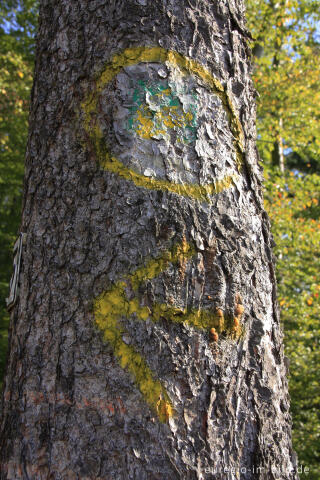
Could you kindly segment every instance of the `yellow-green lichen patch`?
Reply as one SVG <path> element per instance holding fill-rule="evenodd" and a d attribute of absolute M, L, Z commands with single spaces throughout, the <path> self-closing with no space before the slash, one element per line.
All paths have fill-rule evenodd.
<path fill-rule="evenodd" d="M 223 176 L 213 182 L 202 184 L 185 181 L 181 183 L 151 177 L 137 171 L 133 168 L 125 166 L 116 156 L 107 151 L 107 148 L 101 148 L 102 132 L 96 117 L 100 95 L 107 84 L 116 77 L 123 68 L 147 62 L 167 63 L 178 68 L 182 75 L 192 75 L 200 79 L 209 90 L 220 99 L 228 118 L 229 128 L 232 134 L 237 166 L 239 171 L 242 163 L 244 136 L 240 122 L 230 96 L 227 91 L 217 79 L 204 67 L 194 60 L 185 57 L 176 52 L 167 50 L 160 47 L 135 47 L 116 54 L 107 65 L 97 80 L 94 91 L 88 95 L 82 104 L 82 109 L 84 113 L 84 126 L 93 144 L 100 162 L 103 168 L 116 174 L 140 187 L 152 190 L 161 190 L 174 193 L 182 196 L 194 198 L 208 203 L 212 195 L 219 193 L 232 185 L 237 177 L 236 174 Z M 140 137 L 148 139 L 153 135 L 165 135 L 167 129 L 175 129 L 180 136 L 182 142 L 188 142 L 195 137 L 196 107 L 187 111 L 180 111 L 177 105 L 163 105 L 161 109 L 153 115 L 142 104 L 134 113 L 131 126 Z M 158 93 L 162 99 L 164 94 L 171 96 L 171 103 L 174 102 L 174 95 L 165 89 Z"/>

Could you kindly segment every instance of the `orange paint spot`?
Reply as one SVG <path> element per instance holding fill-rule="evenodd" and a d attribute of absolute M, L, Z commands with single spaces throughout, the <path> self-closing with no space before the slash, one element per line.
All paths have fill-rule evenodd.
<path fill-rule="evenodd" d="M 91 403 L 88 399 L 84 398 L 83 397 L 83 401 L 82 399 L 84 405 L 87 407 L 91 406 Z"/>
<path fill-rule="evenodd" d="M 115 412 L 115 410 L 112 404 L 111 403 L 107 403 L 106 406 L 108 409 L 112 414 L 113 416 Z"/>
<path fill-rule="evenodd" d="M 122 414 L 125 414 L 126 412 L 126 410 L 123 403 L 121 398 L 117 398 L 118 406 L 119 404 L 119 409 Z"/>

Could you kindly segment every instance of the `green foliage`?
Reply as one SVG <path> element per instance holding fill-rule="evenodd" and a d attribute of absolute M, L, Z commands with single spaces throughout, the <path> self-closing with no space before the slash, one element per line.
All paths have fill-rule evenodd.
<path fill-rule="evenodd" d="M 310 475 L 300 477 L 318 480 L 320 476 L 320 431 L 319 420 L 320 392 L 317 366 L 320 362 L 319 346 L 320 340 L 319 307 L 320 283 L 319 275 L 320 245 L 320 107 L 320 94 L 319 85 L 320 73 L 319 52 L 320 12 L 318 0 L 247 0 L 248 24 L 255 39 L 253 43 L 254 81 L 259 94 L 257 108 L 258 148 L 266 170 L 266 207 L 271 218 L 276 247 L 278 287 L 282 321 L 284 326 L 286 353 L 291 361 L 289 382 L 293 423 L 293 439 L 299 462 L 310 468 Z M 282 177 L 279 170 L 278 144 L 284 145 L 286 172 Z"/>
<path fill-rule="evenodd" d="M 283 142 L 285 147 L 296 154 L 287 157 L 287 166 L 295 166 L 302 170 L 319 168 L 320 158 L 320 92 L 319 88 L 320 68 L 319 55 L 320 51 L 319 36 L 319 28 L 320 12 L 318 0 L 281 0 L 277 1 L 247 0 L 248 18 L 248 25 L 255 39 L 253 46 L 254 59 L 254 82 L 259 93 L 257 126 L 259 138 L 259 146 L 261 155 L 264 161 L 271 163 L 275 140 Z"/>
<path fill-rule="evenodd" d="M 7 345 L 7 338 L 8 316 L 5 306 L 5 299 L 8 295 L 10 277 L 12 270 L 12 248 L 19 229 L 23 173 L 24 169 L 24 157 L 27 135 L 27 127 L 30 91 L 32 82 L 34 39 L 36 20 L 36 2 L 32 0 L 27 0 L 23 2 L 8 1 L 1 4 L 0 12 L 0 161 L 0 262 L 2 267 L 0 273 L 0 379 L 2 378 L 4 367 Z"/>
<path fill-rule="evenodd" d="M 310 175 L 295 175 L 291 172 L 284 176 L 279 176 L 275 171 L 268 171 L 267 176 L 265 200 L 266 206 L 271 218 L 276 246 L 278 291 L 282 322 L 284 326 L 285 336 L 286 352 L 290 359 L 290 383 L 291 403 L 294 431 L 294 445 L 301 463 L 310 468 L 309 480 L 318 480 L 320 476 L 320 392 L 318 367 L 320 363 L 320 282 L 319 278 L 320 246 L 320 176 L 316 174 Z"/>

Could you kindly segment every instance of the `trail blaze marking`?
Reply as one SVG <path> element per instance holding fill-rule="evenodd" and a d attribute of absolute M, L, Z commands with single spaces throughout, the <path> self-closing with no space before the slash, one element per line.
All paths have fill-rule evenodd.
<path fill-rule="evenodd" d="M 115 54 L 100 75 L 96 83 L 94 92 L 88 95 L 82 104 L 84 115 L 84 126 L 95 147 L 95 150 L 103 168 L 133 182 L 136 186 L 154 190 L 162 190 L 175 193 L 182 196 L 194 198 L 206 202 L 210 202 L 210 196 L 219 193 L 232 185 L 237 175 L 227 175 L 210 183 L 202 185 L 193 183 L 177 183 L 146 176 L 126 166 L 108 150 L 103 141 L 104 136 L 102 130 L 97 121 L 92 123 L 92 115 L 96 112 L 99 99 L 104 87 L 116 77 L 123 68 L 143 63 L 168 63 L 179 69 L 182 75 L 193 75 L 201 80 L 209 90 L 219 98 L 228 117 L 229 128 L 233 137 L 233 142 L 236 154 L 238 170 L 241 168 L 243 151 L 244 137 L 242 127 L 229 95 L 221 83 L 205 68 L 197 62 L 178 53 L 159 47 L 136 47 L 129 48 L 118 54 Z M 171 128 L 180 126 L 183 131 L 191 133 L 191 139 L 195 134 L 195 121 L 196 111 L 180 112 L 172 105 L 168 105 L 167 110 L 164 104 L 157 114 L 152 115 L 143 108 L 135 110 L 131 125 L 135 124 L 136 132 L 143 138 L 148 138 L 157 132 L 161 134 L 161 125 Z M 163 100 L 166 93 L 174 103 L 174 95 L 169 91 L 157 92 Z M 188 142 L 188 135 L 183 135 L 184 141 Z"/>
<path fill-rule="evenodd" d="M 160 421 L 165 421 L 174 414 L 173 406 L 162 382 L 156 378 L 143 357 L 134 347 L 125 343 L 123 339 L 125 329 L 121 320 L 134 315 L 139 322 L 149 319 L 156 322 L 163 318 L 176 323 L 186 323 L 200 329 L 215 330 L 219 333 L 226 329 L 225 319 L 221 310 L 216 312 L 202 309 L 179 308 L 155 302 L 150 308 L 139 304 L 138 289 L 146 280 L 155 278 L 167 269 L 170 264 L 183 264 L 196 253 L 186 241 L 165 252 L 158 259 L 153 259 L 126 276 L 100 295 L 94 301 L 94 313 L 96 325 L 103 333 L 104 339 L 112 346 L 114 354 L 121 366 L 129 371 L 149 406 L 157 413 Z M 220 82 L 206 69 L 198 63 L 175 52 L 158 47 L 134 47 L 114 55 L 97 80 L 94 92 L 88 95 L 82 104 L 85 129 L 94 145 L 96 153 L 104 169 L 116 174 L 140 187 L 153 190 L 162 190 L 208 202 L 211 195 L 216 194 L 230 187 L 233 183 L 236 175 L 227 175 L 210 183 L 202 185 L 194 183 L 177 183 L 144 175 L 126 166 L 107 149 L 101 127 L 93 117 L 98 107 L 99 98 L 105 86 L 117 76 L 123 68 L 143 63 L 168 63 L 178 68 L 182 75 L 190 74 L 202 80 L 208 90 L 219 98 L 226 113 L 236 155 L 238 171 L 242 164 L 244 134 L 241 125 L 229 95 Z M 155 96 L 156 106 L 153 110 L 138 102 L 132 107 L 128 125 L 142 138 L 148 139 L 156 135 L 165 135 L 167 129 L 174 129 L 180 137 L 181 142 L 188 143 L 195 139 L 197 116 L 197 107 L 192 105 L 188 110 L 182 110 L 175 98 L 175 92 L 169 87 L 140 85 L 134 93 L 138 99 L 141 90 L 149 87 L 149 94 Z M 127 285 L 136 295 L 133 299 L 129 299 L 126 294 Z"/>
<path fill-rule="evenodd" d="M 138 321 L 144 321 L 148 319 L 156 322 L 163 318 L 178 323 L 186 323 L 200 329 L 209 329 L 214 327 L 221 332 L 224 328 L 224 318 L 208 310 L 182 309 L 164 304 L 155 303 L 152 307 L 141 306 L 137 296 L 132 299 L 128 299 L 125 290 L 128 285 L 137 295 L 139 286 L 149 279 L 153 279 L 166 270 L 170 264 L 184 263 L 194 255 L 196 251 L 185 241 L 164 252 L 160 257 L 148 261 L 145 266 L 142 266 L 116 283 L 108 290 L 96 298 L 94 304 L 94 312 L 96 325 L 103 333 L 104 339 L 112 346 L 114 354 L 122 367 L 131 373 L 136 384 L 151 408 L 156 411 L 161 421 L 165 421 L 173 415 L 174 411 L 168 395 L 164 386 L 154 375 L 141 355 L 131 345 L 127 345 L 123 340 L 125 329 L 120 320 L 135 315 Z"/>

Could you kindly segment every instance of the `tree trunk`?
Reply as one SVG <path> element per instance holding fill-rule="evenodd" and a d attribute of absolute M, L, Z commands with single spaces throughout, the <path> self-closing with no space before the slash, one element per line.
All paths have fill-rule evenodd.
<path fill-rule="evenodd" d="M 279 161 L 280 171 L 283 175 L 285 171 L 285 169 L 284 150 L 283 145 L 283 140 L 282 136 L 283 130 L 283 120 L 281 116 L 279 119 L 279 136 L 278 143 L 279 157 Z"/>
<path fill-rule="evenodd" d="M 12 310 L 9 355 L 3 397 L 1 435 L 1 479 L 295 479 L 288 397 L 268 221 L 261 202 L 261 174 L 256 153 L 254 92 L 250 79 L 243 2 L 192 0 L 42 1 L 27 155 L 22 230 L 26 235 L 22 253 L 19 297 Z"/>

